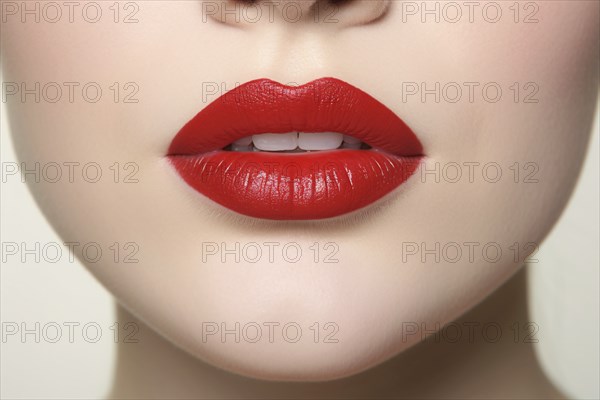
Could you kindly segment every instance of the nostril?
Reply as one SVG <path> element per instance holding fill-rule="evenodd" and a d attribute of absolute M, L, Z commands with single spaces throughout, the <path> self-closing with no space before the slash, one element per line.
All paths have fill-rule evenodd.
<path fill-rule="evenodd" d="M 376 22 L 382 19 L 388 12 L 392 1 L 390 0 L 329 0 L 329 3 L 334 5 L 337 10 L 336 17 L 339 19 L 343 26 L 364 25 Z"/>
<path fill-rule="evenodd" d="M 255 5 L 260 0 L 228 0 L 233 3 L 238 3 L 242 5 Z"/>
<path fill-rule="evenodd" d="M 338 27 L 345 27 L 368 24 L 379 21 L 382 17 L 386 15 L 392 0 L 317 0 L 313 6 L 322 8 L 319 10 L 314 10 L 315 14 L 327 16 L 324 22 L 336 22 Z"/>

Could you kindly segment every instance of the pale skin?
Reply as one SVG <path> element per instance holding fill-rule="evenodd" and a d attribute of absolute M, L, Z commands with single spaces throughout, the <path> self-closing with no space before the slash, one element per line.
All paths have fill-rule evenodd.
<path fill-rule="evenodd" d="M 267 399 L 304 398 L 343 398 L 450 399 L 454 398 L 493 399 L 567 399 L 545 376 L 534 354 L 533 344 L 526 343 L 522 334 L 516 341 L 509 327 L 516 322 L 523 325 L 531 321 L 526 310 L 526 272 L 522 269 L 508 282 L 475 308 L 455 322 L 461 325 L 476 321 L 493 321 L 502 325 L 505 335 L 497 342 L 488 341 L 478 333 L 471 344 L 466 339 L 459 343 L 452 343 L 441 336 L 436 343 L 435 336 L 387 362 L 359 375 L 329 382 L 309 383 L 268 382 L 246 378 L 217 369 L 186 354 L 145 326 L 123 308 L 118 307 L 118 320 L 120 324 L 134 322 L 140 325 L 139 342 L 133 344 L 119 343 L 113 388 L 107 397 L 113 399 L 139 398 L 158 399 L 170 397 L 186 399 L 199 398 L 256 398 Z"/>
<path fill-rule="evenodd" d="M 107 167 L 129 162 L 138 166 L 137 184 L 70 182 L 30 184 L 39 205 L 64 241 L 137 244 L 140 263 L 123 266 L 117 262 L 83 263 L 129 312 L 120 309 L 119 319 L 143 321 L 140 344 L 119 344 L 119 363 L 112 397 L 343 397 L 351 393 L 347 388 L 366 382 L 363 396 L 449 398 L 561 398 L 537 366 L 530 344 L 515 344 L 508 327 L 527 319 L 522 266 L 533 249 L 526 244 L 542 242 L 570 196 L 585 153 L 598 90 L 598 2 L 581 1 L 540 2 L 536 8 L 502 6 L 502 19 L 492 23 L 479 13 L 458 22 L 421 20 L 421 14 L 394 1 L 348 1 L 333 6 L 308 0 L 298 3 L 304 19 L 296 23 L 278 16 L 289 1 L 272 7 L 275 19 L 229 20 L 205 7 L 222 2 L 139 2 L 138 23 L 126 24 L 107 7 L 100 22 L 24 23 L 9 19 L 2 27 L 2 65 L 5 82 L 97 82 L 106 96 L 95 104 L 77 96 L 74 101 L 22 101 L 18 92 L 7 100 L 15 146 L 22 162 L 93 161 Z M 492 183 L 480 176 L 455 182 L 414 177 L 374 208 L 333 220 L 313 222 L 277 222 L 249 219 L 215 206 L 184 185 L 163 157 L 178 128 L 225 89 L 263 76 L 283 83 L 298 84 L 331 75 L 361 88 L 393 110 L 416 132 L 425 150 L 424 170 L 432 171 L 438 166 L 496 163 L 505 177 Z M 307 334 L 300 343 L 237 343 L 201 340 L 205 322 L 298 322 L 308 333 L 315 322 L 337 324 L 339 343 L 314 343 Z M 296 264 L 283 261 L 252 263 L 214 257 L 203 260 L 199 252 L 206 243 L 293 242 L 307 250 L 314 244 L 335 243 L 339 262 L 327 265 L 305 256 Z M 499 322 L 505 332 L 498 345 L 479 340 L 459 346 L 446 343 L 420 343 L 421 333 L 402 339 L 405 324 L 444 325 L 459 318 L 499 289 L 463 319 Z M 468 243 L 480 243 L 473 260 L 423 259 L 418 252 L 407 258 L 405 244 Z M 410 89 L 435 88 L 436 82 L 463 87 L 463 97 L 454 103 L 445 92 L 438 103 L 433 95 L 407 95 Z M 315 22 L 314 9 L 329 10 L 335 9 L 336 23 Z M 493 243 L 504 251 L 493 262 L 480 251 L 482 243 Z M 135 83 L 137 103 L 123 102 L 127 82 Z M 493 102 L 482 87 L 502 88 L 503 99 Z M 114 82 L 120 90 L 115 102 Z M 470 100 L 468 87 L 476 87 Z"/>

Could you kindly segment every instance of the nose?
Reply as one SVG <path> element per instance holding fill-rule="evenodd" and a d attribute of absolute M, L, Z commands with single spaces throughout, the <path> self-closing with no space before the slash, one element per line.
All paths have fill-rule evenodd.
<path fill-rule="evenodd" d="M 285 24 L 289 26 L 304 26 L 308 23 L 318 24 L 332 28 L 342 28 L 357 25 L 363 25 L 379 20 L 388 10 L 390 0 L 220 0 L 216 1 L 203 1 L 203 19 L 211 18 L 225 24 L 240 27 L 249 27 L 264 24 Z"/>

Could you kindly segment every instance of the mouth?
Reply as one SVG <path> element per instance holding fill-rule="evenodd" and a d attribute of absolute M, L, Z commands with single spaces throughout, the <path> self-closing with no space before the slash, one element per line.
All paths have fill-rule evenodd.
<path fill-rule="evenodd" d="M 422 145 L 410 128 L 387 107 L 360 89 L 335 78 L 322 78 L 297 87 L 288 86 L 266 79 L 248 82 L 222 95 L 203 109 L 179 131 L 171 143 L 167 156 L 183 180 L 196 191 L 232 211 L 251 217 L 275 220 L 306 220 L 332 218 L 367 207 L 398 187 L 414 174 L 423 155 Z"/>

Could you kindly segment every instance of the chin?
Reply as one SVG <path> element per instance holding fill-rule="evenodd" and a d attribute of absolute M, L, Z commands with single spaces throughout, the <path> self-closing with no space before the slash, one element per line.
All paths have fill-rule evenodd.
<path fill-rule="evenodd" d="M 295 343 L 256 345 L 245 343 L 230 345 L 218 345 L 207 347 L 183 347 L 182 349 L 194 357 L 214 367 L 239 375 L 254 379 L 269 381 L 294 382 L 322 382 L 342 379 L 358 374 L 384 362 L 413 344 L 408 342 L 403 345 L 386 348 L 373 349 L 377 344 L 369 342 L 366 337 L 362 339 L 357 337 L 355 341 L 343 345 L 339 343 L 326 343 L 314 344 L 311 339 L 310 343 Z"/>

